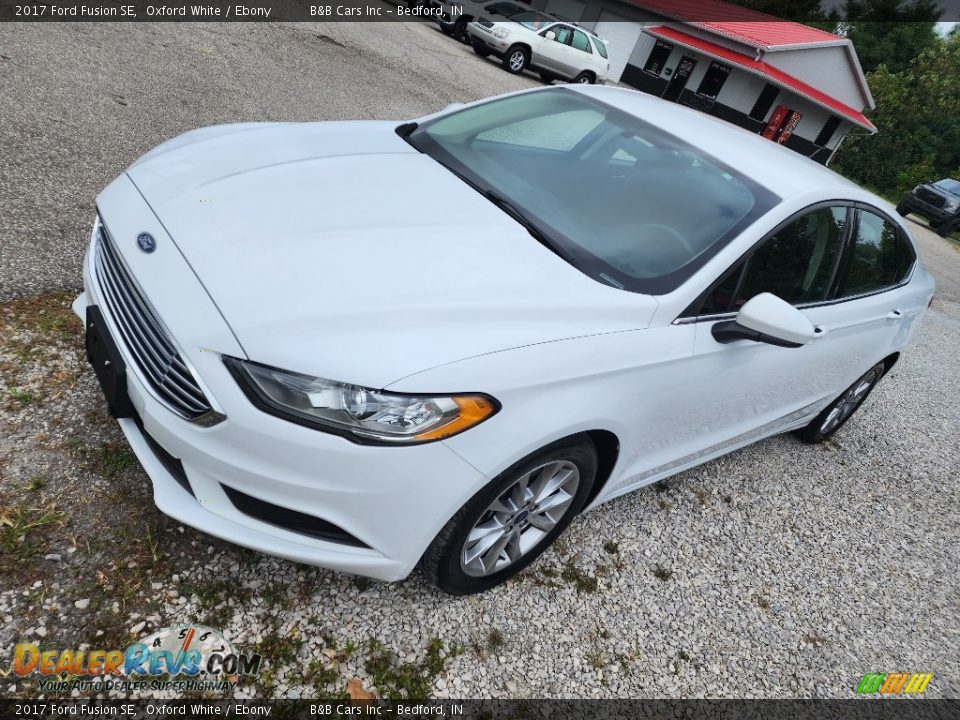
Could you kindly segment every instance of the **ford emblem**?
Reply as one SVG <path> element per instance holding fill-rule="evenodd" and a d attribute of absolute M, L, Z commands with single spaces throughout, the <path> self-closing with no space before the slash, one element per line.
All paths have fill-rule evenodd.
<path fill-rule="evenodd" d="M 156 248 L 156 242 L 152 235 L 148 233 L 140 233 L 138 236 L 136 241 L 139 249 L 145 253 L 152 253 Z"/>

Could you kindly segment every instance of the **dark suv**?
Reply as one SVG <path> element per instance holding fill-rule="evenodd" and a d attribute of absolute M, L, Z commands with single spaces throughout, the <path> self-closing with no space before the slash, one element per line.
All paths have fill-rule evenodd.
<path fill-rule="evenodd" d="M 923 183 L 917 186 L 908 194 L 903 197 L 897 205 L 896 210 L 902 217 L 912 212 L 919 214 L 928 220 L 930 228 L 937 232 L 941 237 L 946 237 L 960 227 L 960 181 L 948 178 L 931 183 Z"/>

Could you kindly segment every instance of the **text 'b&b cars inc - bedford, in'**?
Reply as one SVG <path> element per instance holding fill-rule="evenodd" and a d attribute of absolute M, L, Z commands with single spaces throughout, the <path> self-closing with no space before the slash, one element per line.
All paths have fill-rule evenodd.
<path fill-rule="evenodd" d="M 387 580 L 405 578 L 418 564 L 428 579 L 450 593 L 473 593 L 500 583 L 533 561 L 581 511 L 772 434 L 793 430 L 810 443 L 822 441 L 843 426 L 901 355 L 933 295 L 933 281 L 919 261 L 905 223 L 888 203 L 788 149 L 680 105 L 615 87 L 569 85 L 534 89 L 453 108 L 410 122 L 249 123 L 200 129 L 170 140 L 140 158 L 100 194 L 76 312 L 86 320 L 87 350 L 112 411 L 149 476 L 161 511 L 213 535 L 278 556 Z M 427 186 L 444 195 L 444 204 L 410 203 L 398 185 Z"/>

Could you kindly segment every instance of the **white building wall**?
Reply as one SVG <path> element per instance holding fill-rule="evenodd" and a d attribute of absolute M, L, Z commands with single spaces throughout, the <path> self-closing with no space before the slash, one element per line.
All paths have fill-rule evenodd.
<path fill-rule="evenodd" d="M 794 50 L 769 52 L 764 55 L 763 60 L 769 64 L 799 79 L 817 89 L 858 110 L 862 110 L 867 102 L 858 85 L 843 47 L 834 46 L 823 48 L 810 48 Z"/>

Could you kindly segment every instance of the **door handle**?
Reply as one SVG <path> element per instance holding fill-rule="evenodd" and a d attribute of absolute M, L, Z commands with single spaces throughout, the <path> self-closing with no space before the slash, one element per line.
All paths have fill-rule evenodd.
<path fill-rule="evenodd" d="M 886 315 L 887 322 L 893 322 L 900 319 L 902 315 L 901 311 L 894 309 Z"/>

